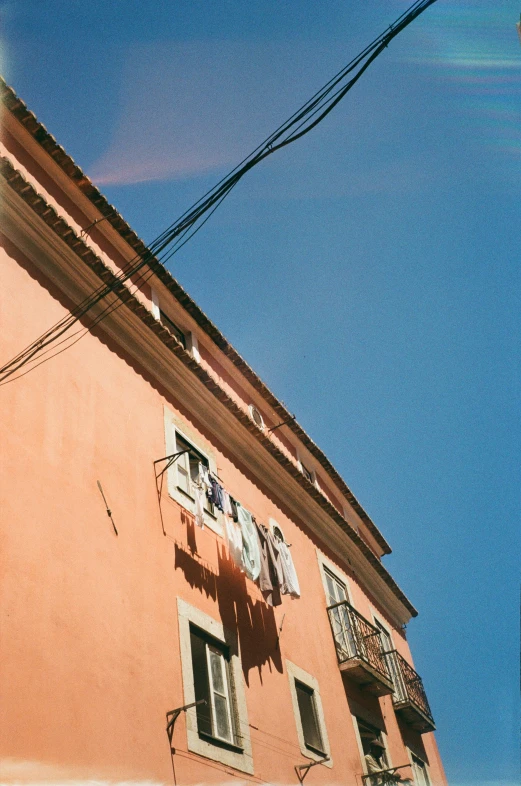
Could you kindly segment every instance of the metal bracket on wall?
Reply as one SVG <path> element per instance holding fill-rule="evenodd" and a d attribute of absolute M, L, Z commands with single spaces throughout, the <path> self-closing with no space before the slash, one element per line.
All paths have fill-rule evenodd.
<path fill-rule="evenodd" d="M 193 707 L 203 704 L 207 704 L 207 699 L 202 699 L 183 706 L 166 713 L 167 725 L 166 730 L 170 745 L 171 754 L 175 754 L 176 750 L 172 745 L 172 741 L 175 723 L 181 712 L 184 712 Z"/>
<path fill-rule="evenodd" d="M 170 455 L 154 461 L 154 469 L 157 495 L 163 535 L 166 536 L 166 532 L 164 526 L 163 517 L 161 507 L 161 501 L 163 482 L 164 474 L 180 456 L 192 452 L 187 449 Z M 164 461 L 168 462 L 164 468 L 157 474 L 156 465 Z"/>
<path fill-rule="evenodd" d="M 413 786 L 411 779 L 406 779 L 402 780 L 400 775 L 396 774 L 396 771 L 401 769 L 410 768 L 411 764 L 406 764 L 390 768 L 384 769 L 374 773 L 363 775 L 362 780 L 365 786 L 372 786 L 372 784 L 377 783 L 382 786 L 393 786 L 399 782 L 402 786 Z"/>
<path fill-rule="evenodd" d="M 81 230 L 80 234 L 80 238 L 87 235 L 90 231 L 93 228 L 98 224 L 103 221 L 108 219 L 110 217 L 108 216 L 103 216 L 93 221 L 85 228 Z"/>
<path fill-rule="evenodd" d="M 306 776 L 311 768 L 318 765 L 322 764 L 330 760 L 330 756 L 329 755 L 322 757 L 322 759 L 301 765 L 295 765 L 295 771 L 298 777 L 299 783 L 303 783 Z"/>
<path fill-rule="evenodd" d="M 189 449 L 186 449 L 154 461 L 154 466 L 159 463 L 164 461 L 168 461 L 168 464 L 163 468 L 159 474 L 156 473 L 156 481 L 160 478 L 181 455 L 191 452 Z"/>
<path fill-rule="evenodd" d="M 296 420 L 296 415 L 292 415 L 289 419 L 282 422 L 269 429 L 267 433 L 269 434 L 273 432 L 275 430 Z"/>

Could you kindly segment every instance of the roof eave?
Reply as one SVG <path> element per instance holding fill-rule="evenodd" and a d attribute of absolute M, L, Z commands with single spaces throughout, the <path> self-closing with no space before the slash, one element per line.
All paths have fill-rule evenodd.
<path fill-rule="evenodd" d="M 214 343 L 232 362 L 281 418 L 288 421 L 286 425 L 311 453 L 347 500 L 373 537 L 384 555 L 392 552 L 390 545 L 327 457 L 267 386 L 171 274 L 150 252 L 145 244 L 82 170 L 58 143 L 0 75 L 0 97 L 4 105 L 96 208 L 132 249 L 136 253 L 142 256 L 147 255 L 150 260 L 150 266 L 161 281 Z"/>

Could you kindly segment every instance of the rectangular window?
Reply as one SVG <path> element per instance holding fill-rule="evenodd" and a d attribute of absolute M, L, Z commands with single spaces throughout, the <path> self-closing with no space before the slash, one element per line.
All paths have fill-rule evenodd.
<path fill-rule="evenodd" d="M 325 755 L 324 748 L 317 713 L 316 701 L 313 689 L 295 679 L 295 686 L 304 740 L 306 747 L 316 753 Z"/>
<path fill-rule="evenodd" d="M 412 768 L 414 779 L 415 786 L 430 786 L 430 780 L 428 776 L 426 764 L 420 759 L 413 754 L 411 754 Z"/>
<path fill-rule="evenodd" d="M 328 606 L 333 605 L 342 601 L 347 600 L 347 593 L 345 584 L 338 579 L 335 575 L 326 568 L 324 568 L 324 573 L 328 596 Z"/>
<path fill-rule="evenodd" d="M 336 606 L 334 605 L 348 600 L 346 586 L 330 571 L 324 567 L 324 575 L 327 594 L 327 602 L 328 606 L 335 606 L 329 612 L 337 654 L 340 660 L 345 660 L 357 654 L 356 642 L 348 610 L 345 605 Z"/>
<path fill-rule="evenodd" d="M 291 698 L 299 746 L 301 753 L 306 758 L 321 762 L 324 766 L 329 768 L 333 766 L 325 719 L 318 682 L 315 677 L 287 659 L 286 664 Z"/>
<path fill-rule="evenodd" d="M 193 484 L 198 482 L 199 474 L 199 463 L 208 469 L 209 465 L 208 459 L 202 454 L 189 442 L 176 431 L 175 436 L 176 449 L 175 452 L 186 451 L 183 455 L 180 455 L 176 461 L 177 477 L 177 488 L 192 500 L 194 499 L 194 495 Z M 214 507 L 210 501 L 205 497 L 205 508 L 211 515 L 215 515 Z"/>
<path fill-rule="evenodd" d="M 199 470 L 195 452 L 192 446 L 184 439 L 180 435 L 176 433 L 176 453 L 183 451 L 189 451 L 178 457 L 176 461 L 177 471 L 177 485 L 179 489 L 192 498 L 193 498 L 192 487 L 192 482 L 197 480 Z"/>
<path fill-rule="evenodd" d="M 164 327 L 175 336 L 186 350 L 186 338 L 184 332 L 160 309 L 160 320 Z"/>
<path fill-rule="evenodd" d="M 197 710 L 197 724 L 199 735 L 203 737 L 210 737 L 221 742 L 236 746 L 236 736 L 234 728 L 233 693 L 229 664 L 229 655 L 225 647 L 218 643 L 213 641 L 202 631 L 190 625 L 190 636 L 195 697 L 196 701 L 203 700 L 207 703 L 198 705 Z"/>
<path fill-rule="evenodd" d="M 391 637 L 389 632 L 382 624 L 379 620 L 375 618 L 374 621 L 375 626 L 380 632 L 380 637 L 382 645 L 382 652 L 388 652 L 393 649 Z"/>
<path fill-rule="evenodd" d="M 224 627 L 221 622 L 209 616 L 178 597 L 177 601 L 179 628 L 180 659 L 183 690 L 183 697 L 179 696 L 179 704 L 192 705 L 201 699 L 205 702 L 186 710 L 186 743 L 188 751 L 252 775 L 254 771 L 249 721 L 246 700 L 244 674 L 239 653 L 239 645 L 236 627 L 231 630 Z M 177 730 L 178 740 L 182 740 L 181 730 Z"/>
<path fill-rule="evenodd" d="M 394 649 L 390 633 L 382 624 L 378 619 L 374 618 L 374 623 L 376 627 L 380 632 L 380 638 L 383 653 L 392 653 L 392 654 L 385 654 L 384 657 L 388 667 L 393 684 L 397 688 L 401 683 L 401 679 L 395 655 L 392 652 Z"/>
<path fill-rule="evenodd" d="M 309 482 L 314 483 L 313 473 L 301 462 L 300 462 L 303 475 L 306 477 Z"/>
<path fill-rule="evenodd" d="M 385 745 L 382 733 L 378 728 L 357 717 L 356 719 L 366 766 L 368 773 L 375 772 L 375 768 L 384 769 L 388 769 L 388 762 Z"/>

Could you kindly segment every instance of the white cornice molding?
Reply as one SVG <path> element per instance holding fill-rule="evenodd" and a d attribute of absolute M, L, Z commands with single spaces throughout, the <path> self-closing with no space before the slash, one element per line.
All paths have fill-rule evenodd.
<path fill-rule="evenodd" d="M 127 260 L 130 249 L 130 258 L 149 253 L 143 242 L 71 158 L 0 76 L 0 86 L 3 104 L 8 110 L 7 124 L 17 140 L 54 180 L 58 186 L 84 215 L 88 225 L 92 225 L 90 205 L 98 212 L 97 218 L 107 219 L 96 225 L 96 232 L 100 232 Z M 160 280 L 174 298 L 207 335 L 223 354 L 229 357 L 243 380 L 247 380 L 276 411 L 279 420 L 291 418 L 291 414 L 267 387 L 165 268 L 155 261 L 154 267 L 155 283 Z M 345 482 L 326 456 L 296 421 L 291 419 L 285 429 L 293 434 L 323 468 L 336 489 L 345 497 L 349 506 L 376 540 L 382 554 L 391 554 L 391 548 L 379 530 L 347 486 Z M 84 241 L 97 253 L 101 250 L 89 235 Z M 35 182 L 37 188 L 42 185 L 27 171 L 28 179 Z M 65 219 L 71 226 L 76 222 L 71 214 Z M 63 205 L 59 204 L 58 213 L 63 214 Z M 12 166 L 17 167 L 18 163 L 15 159 Z M 77 232 L 83 228 L 77 225 Z M 112 267 L 112 259 L 107 266 Z M 101 257 L 107 261 L 103 252 Z"/>
<path fill-rule="evenodd" d="M 98 207 L 79 189 L 77 185 L 63 169 L 29 132 L 20 133 L 20 122 L 8 111 L 4 111 L 2 115 L 2 123 L 4 130 L 8 132 L 26 152 L 28 156 L 36 162 L 56 184 L 58 188 L 85 217 L 85 229 L 90 223 L 105 217 Z M 136 253 L 115 228 L 107 221 L 103 220 L 96 224 L 96 230 L 102 234 L 113 249 L 118 252 L 126 262 L 136 258 Z M 7 151 L 8 156 L 14 167 L 17 163 L 13 154 Z M 91 245 L 96 252 L 97 245 L 86 237 L 85 242 Z M 118 212 L 113 207 L 115 215 Z M 65 213 L 62 217 L 67 220 Z"/>
<path fill-rule="evenodd" d="M 310 494 L 303 492 L 302 486 L 288 471 L 281 471 L 281 464 L 237 418 L 219 398 L 228 396 L 209 377 L 206 384 L 199 376 L 206 373 L 179 345 L 174 353 L 131 308 L 122 306 L 105 319 L 98 328 L 108 335 L 182 404 L 228 449 L 275 498 L 284 505 L 354 571 L 363 588 L 373 596 L 399 627 L 411 618 L 410 610 L 397 596 L 357 546 L 353 537 L 341 528 Z M 74 302 L 78 303 L 100 285 L 100 278 L 33 210 L 12 188 L 3 188 L 3 232 L 46 277 Z M 207 418 L 209 409 L 212 413 L 212 421 Z M 186 355 L 184 361 L 176 355 Z"/>

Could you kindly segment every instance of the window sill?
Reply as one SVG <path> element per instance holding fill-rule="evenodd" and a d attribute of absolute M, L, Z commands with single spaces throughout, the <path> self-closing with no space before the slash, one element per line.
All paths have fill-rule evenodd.
<path fill-rule="evenodd" d="M 325 757 L 328 755 L 326 752 L 307 744 L 306 743 L 305 747 L 310 753 L 316 756 Z"/>
<path fill-rule="evenodd" d="M 187 492 L 180 486 L 177 486 L 177 490 L 185 497 L 193 503 L 195 503 L 195 498 Z"/>
<path fill-rule="evenodd" d="M 181 504 L 184 504 L 184 507 L 192 513 L 194 513 L 193 507 L 195 504 L 195 498 L 189 494 L 182 488 L 179 486 L 177 486 L 177 490 L 181 496 Z M 213 522 L 217 522 L 217 516 L 205 507 L 204 510 L 204 515 L 209 517 Z M 183 501 L 186 500 L 186 502 Z"/>
<path fill-rule="evenodd" d="M 201 739 L 218 747 L 236 753 L 243 754 L 245 749 L 233 743 L 229 743 L 225 741 L 203 732 L 198 732 L 200 739 Z"/>

